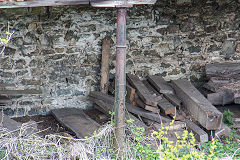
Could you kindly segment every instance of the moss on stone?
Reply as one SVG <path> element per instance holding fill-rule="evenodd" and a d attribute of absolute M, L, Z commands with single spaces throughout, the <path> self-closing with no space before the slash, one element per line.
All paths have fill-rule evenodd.
<path fill-rule="evenodd" d="M 177 75 L 181 73 L 182 72 L 178 69 L 174 69 L 167 75 Z"/>

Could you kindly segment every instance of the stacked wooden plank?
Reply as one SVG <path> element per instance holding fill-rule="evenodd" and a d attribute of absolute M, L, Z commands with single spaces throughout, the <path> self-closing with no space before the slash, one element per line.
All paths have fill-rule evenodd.
<path fill-rule="evenodd" d="M 145 80 L 141 80 L 138 76 L 128 73 L 127 72 L 126 97 L 126 115 L 127 119 L 131 118 L 135 120 L 136 125 L 144 127 L 151 126 L 157 130 L 163 127 L 166 128 L 173 119 L 175 122 L 173 126 L 173 132 L 177 131 L 181 132 L 183 128 L 184 128 L 194 133 L 196 138 L 200 142 L 208 141 L 208 134 L 204 131 L 213 130 L 219 134 L 226 125 L 222 125 L 222 114 L 207 100 L 217 98 L 215 94 L 221 95 L 221 98 L 217 97 L 221 103 L 228 103 L 231 101 L 232 94 L 231 90 L 221 89 L 223 87 L 231 81 L 230 77 L 238 77 L 237 74 L 240 74 L 240 67 L 235 64 L 229 68 L 225 63 L 223 66 L 224 70 L 217 68 L 220 66 L 211 66 L 207 65 L 206 70 L 208 76 L 212 77 L 208 85 L 208 89 L 219 92 L 209 95 L 207 99 L 188 81 L 181 79 L 168 82 L 164 80 L 161 76 L 154 75 L 150 75 L 145 78 Z M 107 115 L 109 111 L 114 112 L 114 85 L 115 87 L 114 81 L 108 88 L 108 92 L 113 95 L 108 95 L 106 90 L 108 83 L 108 79 L 107 72 L 101 72 L 105 74 L 104 84 L 101 85 L 101 92 L 94 91 L 89 93 L 90 100 L 94 102 L 94 107 Z M 225 75 L 225 77 L 219 78 L 219 73 Z M 102 68 L 107 67 L 108 61 L 102 67 Z M 102 61 L 108 60 L 108 58 L 103 58 Z M 218 85 L 210 85 L 213 83 Z M 102 47 L 106 48 L 106 45 Z"/>
<path fill-rule="evenodd" d="M 127 73 L 126 98 L 126 109 L 130 113 L 131 117 L 138 116 L 134 118 L 139 124 L 145 122 L 148 127 L 151 123 L 153 128 L 157 129 L 162 128 L 158 126 L 166 126 L 174 119 L 176 123 L 173 125 L 174 131 L 180 131 L 184 128 L 194 133 L 196 138 L 199 142 L 203 142 L 208 141 L 208 134 L 201 128 L 205 128 L 205 130 L 217 130 L 221 129 L 222 113 L 217 110 L 190 82 L 182 79 L 173 81 L 171 83 L 166 81 L 160 76 L 147 76 L 145 80 L 141 80 L 138 76 Z M 95 103 L 95 107 L 106 114 L 110 111 L 114 111 L 114 96 L 95 91 L 89 94 L 90 99 Z M 187 110 L 188 118 L 186 118 L 186 113 L 184 113 L 183 109 Z M 188 119 L 189 117 L 197 122 L 197 124 L 192 121 Z M 178 123 L 184 123 L 180 125 Z M 127 114 L 129 119 L 129 113 L 128 114 Z"/>
<path fill-rule="evenodd" d="M 215 63 L 207 64 L 205 68 L 206 72 L 206 75 L 210 78 L 209 82 L 204 85 L 204 87 L 214 93 L 211 93 L 207 95 L 207 99 L 214 105 L 222 105 L 229 104 L 233 103 L 240 104 L 240 63 L 234 63 L 226 62 L 224 63 Z"/>
<path fill-rule="evenodd" d="M 137 106 L 141 107 L 146 110 L 156 113 L 160 113 L 161 112 L 165 115 L 176 114 L 177 110 L 175 105 L 171 103 L 173 101 L 169 101 L 163 96 L 165 95 L 169 95 L 171 94 L 179 103 L 180 105 L 181 101 L 176 98 L 178 97 L 174 97 L 174 91 L 171 87 L 162 77 L 158 76 L 148 76 L 146 80 L 141 81 L 136 75 L 128 74 L 127 75 L 127 80 L 130 84 L 132 87 L 136 89 L 136 93 L 134 101 L 136 102 Z M 171 99 L 170 95 L 167 97 Z"/>

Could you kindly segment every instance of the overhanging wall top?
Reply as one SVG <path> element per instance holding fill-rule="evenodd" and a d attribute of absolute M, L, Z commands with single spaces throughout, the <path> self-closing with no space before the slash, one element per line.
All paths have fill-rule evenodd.
<path fill-rule="evenodd" d="M 155 0 L 0 0 L 0 8 L 13 8 L 28 7 L 32 7 L 51 6 L 70 5 L 89 4 L 90 4 L 94 7 L 113 7 L 125 5 L 129 5 L 148 4 L 153 4 L 157 1 Z"/>
<path fill-rule="evenodd" d="M 0 8 L 12 8 L 29 7 L 34 7 L 49 6 L 53 6 L 70 5 L 88 4 L 90 3 L 90 0 L 0 0 Z"/>

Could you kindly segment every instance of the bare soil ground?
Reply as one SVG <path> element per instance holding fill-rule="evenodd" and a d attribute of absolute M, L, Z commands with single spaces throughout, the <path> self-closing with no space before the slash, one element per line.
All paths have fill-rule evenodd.
<path fill-rule="evenodd" d="M 72 132 L 67 128 L 61 125 L 52 115 L 48 115 L 44 116 L 39 115 L 37 116 L 27 116 L 15 118 L 12 118 L 15 120 L 22 123 L 25 123 L 31 120 L 37 122 L 38 126 L 38 130 L 42 132 L 39 133 L 40 136 L 43 136 L 51 134 L 61 134 L 61 135 L 65 133 L 69 134 L 75 137 L 74 133 Z M 110 120 L 109 118 L 103 120 L 99 119 L 99 115 L 102 114 L 101 112 L 95 109 L 91 109 L 93 110 L 85 110 L 84 112 L 91 118 L 101 125 L 105 124 L 108 120 Z M 229 110 L 234 113 L 234 118 L 240 118 L 240 105 L 229 105 L 225 106 L 221 106 L 217 107 L 223 114 L 224 110 Z"/>
<path fill-rule="evenodd" d="M 51 134 L 60 134 L 60 135 L 65 133 L 75 136 L 73 132 L 72 132 L 67 128 L 62 125 L 51 115 L 41 116 L 43 115 L 38 115 L 36 116 L 27 116 L 14 118 L 12 118 L 18 122 L 25 123 L 30 121 L 31 120 L 36 122 L 38 126 L 38 130 L 42 132 L 39 133 L 40 136 L 43 136 Z M 98 117 L 99 114 L 103 114 L 101 112 L 95 109 L 91 110 L 88 110 L 84 111 L 87 115 L 98 123 L 102 125 L 108 121 L 108 119 L 104 120 L 100 120 Z"/>

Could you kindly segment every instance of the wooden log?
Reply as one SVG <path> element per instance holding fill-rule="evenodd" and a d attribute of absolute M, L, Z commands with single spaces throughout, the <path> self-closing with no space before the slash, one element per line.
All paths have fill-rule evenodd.
<path fill-rule="evenodd" d="M 226 91 L 223 91 L 215 93 L 207 94 L 207 98 L 209 102 L 213 105 L 222 105 L 231 104 L 234 100 L 234 94 L 232 92 Z"/>
<path fill-rule="evenodd" d="M 158 114 L 153 113 L 145 110 L 141 108 L 134 106 L 128 103 L 126 103 L 126 109 L 130 112 L 134 114 L 139 115 L 139 116 L 147 118 L 160 123 L 163 122 L 168 121 L 170 120 L 166 118 L 161 116 Z M 104 94 L 100 92 L 94 91 L 95 92 L 90 92 L 89 96 L 96 99 L 101 100 L 105 102 L 113 105 L 114 103 L 114 97 L 109 95 Z"/>
<path fill-rule="evenodd" d="M 154 113 L 159 113 L 160 111 L 160 109 L 156 106 L 152 106 L 144 104 L 144 102 L 137 96 L 135 96 L 134 102 L 136 102 L 137 106 L 138 106 L 146 110 L 150 111 Z"/>
<path fill-rule="evenodd" d="M 179 108 L 177 109 L 180 109 L 182 102 L 176 95 L 177 94 L 163 94 L 166 99 L 172 104 L 177 107 Z"/>
<path fill-rule="evenodd" d="M 222 113 L 215 108 L 196 88 L 188 81 L 187 80 L 179 79 L 180 80 L 176 80 L 172 81 L 172 83 L 177 95 L 181 100 L 183 104 L 193 116 L 202 126 L 208 130 L 216 130 L 220 128 L 221 127 L 222 117 L 223 117 Z"/>
<path fill-rule="evenodd" d="M 151 85 L 153 85 L 156 90 L 160 93 L 167 94 L 174 94 L 174 91 L 170 85 L 160 76 L 147 76 L 147 80 L 149 81 Z"/>
<path fill-rule="evenodd" d="M 102 47 L 102 52 L 101 69 L 101 91 L 102 93 L 106 93 L 108 92 L 108 88 L 109 74 L 109 68 L 110 46 L 111 41 L 109 40 L 103 40 Z"/>
<path fill-rule="evenodd" d="M 138 95 L 142 100 L 145 104 L 153 106 L 157 106 L 157 102 L 156 98 L 155 98 L 151 95 L 149 91 L 146 87 L 141 81 L 138 77 L 139 76 L 133 75 L 128 73 L 127 75 L 127 79 L 130 84 L 136 89 Z"/>
<path fill-rule="evenodd" d="M 206 74 L 207 76 L 212 77 L 220 77 L 218 76 L 229 78 L 234 78 L 232 79 L 239 77 L 240 71 L 240 63 L 234 63 L 227 62 L 223 63 L 216 63 L 206 64 L 205 68 Z"/>
<path fill-rule="evenodd" d="M 127 83 L 126 87 L 127 95 L 126 94 L 126 99 L 130 101 L 131 102 L 133 102 L 135 97 L 135 92 L 136 92 L 134 88 L 133 88 L 129 85 Z"/>
<path fill-rule="evenodd" d="M 30 94 L 34 95 L 35 94 L 42 94 L 42 91 L 41 90 L 31 89 L 28 89 L 24 90 L 0 90 L 0 94 L 11 95 L 17 95 Z"/>
<path fill-rule="evenodd" d="M 171 104 L 166 98 L 162 98 L 162 99 L 158 101 L 158 105 L 160 109 L 165 115 L 169 115 L 170 114 L 175 113 L 176 109 L 176 107 Z"/>
<path fill-rule="evenodd" d="M 197 141 L 198 140 L 200 142 L 207 142 L 208 140 L 208 134 L 193 122 L 187 119 L 185 119 L 182 121 L 186 123 L 187 130 L 193 133 Z"/>

